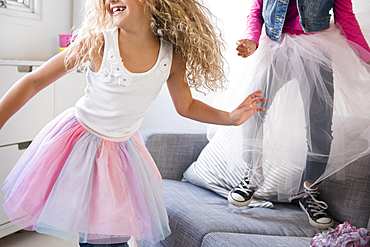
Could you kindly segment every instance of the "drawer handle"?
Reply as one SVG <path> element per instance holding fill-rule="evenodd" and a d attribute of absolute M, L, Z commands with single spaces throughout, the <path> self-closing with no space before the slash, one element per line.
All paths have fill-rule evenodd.
<path fill-rule="evenodd" d="M 16 66 L 18 67 L 18 72 L 23 73 L 27 73 L 32 72 L 32 66 L 29 66 L 20 65 Z"/>
<path fill-rule="evenodd" d="M 32 141 L 28 141 L 26 142 L 18 143 L 18 149 L 21 150 L 27 149 L 29 145 L 30 145 Z"/>

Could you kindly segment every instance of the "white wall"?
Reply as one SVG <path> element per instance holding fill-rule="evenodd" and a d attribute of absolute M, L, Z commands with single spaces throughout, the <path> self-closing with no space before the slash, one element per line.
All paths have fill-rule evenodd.
<path fill-rule="evenodd" d="M 72 26 L 72 12 L 73 0 L 41 0 L 41 20 L 36 20 L 0 15 L 0 31 L 1 35 L 0 42 L 0 59 L 44 61 L 48 59 L 52 56 L 58 53 L 59 41 L 58 34 L 63 33 L 69 33 Z"/>

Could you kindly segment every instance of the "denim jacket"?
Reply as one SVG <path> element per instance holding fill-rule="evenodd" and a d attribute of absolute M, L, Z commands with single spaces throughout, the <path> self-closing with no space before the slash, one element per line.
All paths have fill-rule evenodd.
<path fill-rule="evenodd" d="M 297 0 L 297 4 L 298 10 L 300 17 L 300 23 L 305 33 L 316 32 L 324 30 L 330 27 L 330 16 L 329 12 L 332 8 L 334 4 L 334 0 Z M 289 0 L 263 0 L 263 10 L 262 14 L 264 21 L 266 29 L 266 34 L 273 40 L 278 42 L 280 40 L 285 20 L 286 12 L 288 8 Z"/>

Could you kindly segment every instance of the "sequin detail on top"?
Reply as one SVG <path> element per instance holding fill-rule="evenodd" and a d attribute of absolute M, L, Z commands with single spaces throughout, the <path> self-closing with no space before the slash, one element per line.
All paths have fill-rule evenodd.
<path fill-rule="evenodd" d="M 107 83 L 112 81 L 112 77 L 115 78 L 118 85 L 125 86 L 132 84 L 133 80 L 133 76 L 129 73 L 126 72 L 122 61 L 119 52 L 111 46 L 108 52 L 106 62 L 107 63 L 104 69 L 100 73 L 100 80 Z M 161 76 L 165 80 L 168 75 L 168 71 L 171 66 L 171 62 L 172 62 L 171 58 L 166 56 L 161 59 L 158 66 L 154 65 L 153 67 L 157 67 L 154 74 L 157 76 Z"/>
<path fill-rule="evenodd" d="M 171 59 L 167 57 L 164 57 L 160 62 L 158 67 L 155 72 L 156 77 L 157 76 L 160 75 L 163 77 L 161 78 L 166 78 L 168 72 L 167 72 L 169 67 L 171 66 Z"/>
<path fill-rule="evenodd" d="M 125 86 L 132 84 L 132 76 L 124 71 L 124 67 L 119 54 L 116 50 L 111 47 L 110 47 L 108 52 L 106 61 L 107 65 L 105 67 L 100 73 L 100 78 L 102 82 L 104 82 L 108 83 L 112 81 L 112 77 L 117 78 L 113 81 L 116 81 L 118 85 Z"/>

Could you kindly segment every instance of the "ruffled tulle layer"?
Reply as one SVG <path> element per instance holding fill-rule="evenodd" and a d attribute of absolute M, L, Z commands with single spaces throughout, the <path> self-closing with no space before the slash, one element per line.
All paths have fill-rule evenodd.
<path fill-rule="evenodd" d="M 80 125 L 71 109 L 64 113 L 45 127 L 35 139 L 16 165 L 8 177 L 4 188 L 5 198 L 4 210 L 12 222 L 21 228 L 28 230 L 35 230 L 39 232 L 76 242 L 87 242 L 95 244 L 105 244 L 127 242 L 132 235 L 138 240 L 146 240 L 155 243 L 165 238 L 170 232 L 166 210 L 163 200 L 161 177 L 152 158 L 141 141 L 138 134 L 134 134 L 129 140 L 122 142 L 113 142 L 102 139 L 90 133 Z"/>
<path fill-rule="evenodd" d="M 266 36 L 261 37 L 260 45 L 255 54 L 244 60 L 245 68 L 240 81 L 234 81 L 225 93 L 214 98 L 214 106 L 229 111 L 234 109 L 247 95 L 256 90 L 263 89 L 268 101 L 263 105 L 268 111 L 257 113 L 242 126 L 234 127 L 209 127 L 209 139 L 215 138 L 221 140 L 226 154 L 223 158 L 230 168 L 230 172 L 243 177 L 239 170 L 254 169 L 262 165 L 265 176 L 265 183 L 260 190 L 264 196 L 270 194 L 272 198 L 283 201 L 301 190 L 307 161 L 315 163 L 324 173 L 312 182 L 317 183 L 337 172 L 350 163 L 370 152 L 370 66 L 359 58 L 353 48 L 333 24 L 327 31 L 309 35 L 283 35 L 279 44 L 271 40 Z M 345 174 L 341 173 L 337 178 L 344 178 Z M 274 184 L 269 183 L 269 179 L 274 179 Z"/>

